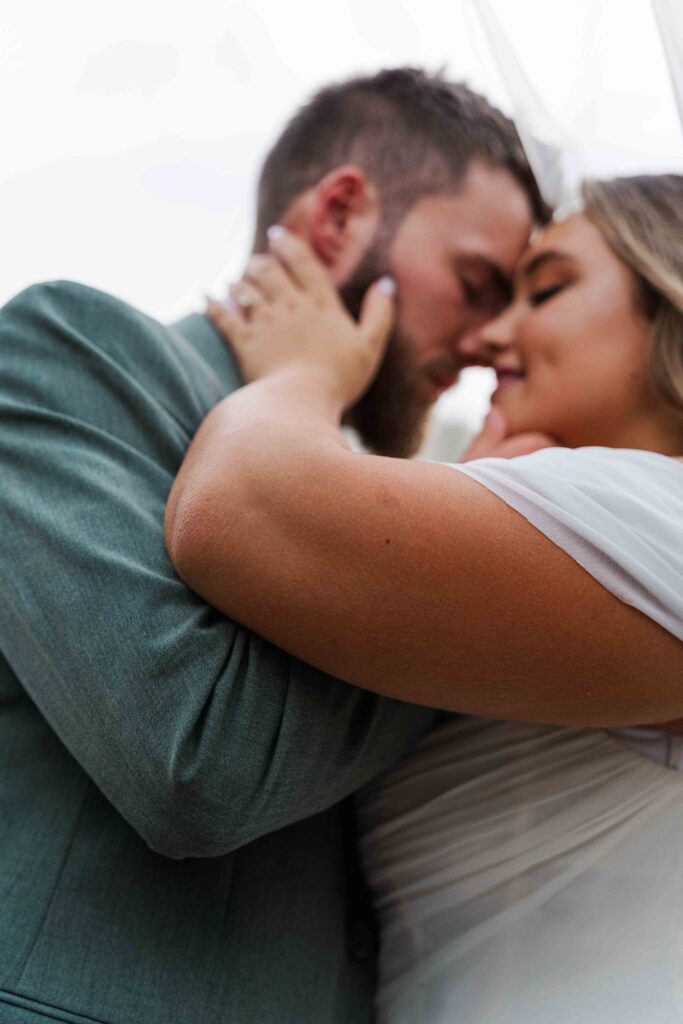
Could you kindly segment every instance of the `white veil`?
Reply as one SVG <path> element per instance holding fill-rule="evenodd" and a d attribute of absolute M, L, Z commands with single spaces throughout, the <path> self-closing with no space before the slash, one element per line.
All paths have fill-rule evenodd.
<path fill-rule="evenodd" d="M 683 8 L 680 4 L 680 0 L 651 0 L 668 64 L 671 80 L 675 95 L 680 118 L 683 124 Z"/>
<path fill-rule="evenodd" d="M 505 89 L 517 127 L 544 196 L 553 207 L 573 202 L 582 176 L 608 176 L 660 170 L 683 171 L 683 135 L 680 130 L 683 117 L 683 4 L 676 0 L 576 0 L 572 5 L 534 4 L 538 30 L 533 41 L 521 35 L 514 18 L 514 6 L 498 0 L 470 0 L 482 33 Z M 543 78 L 550 73 L 563 84 L 560 103 L 549 111 L 543 98 Z M 625 52 L 619 33 L 626 18 L 637 25 L 638 51 Z M 539 39 L 553 63 L 540 66 Z"/>

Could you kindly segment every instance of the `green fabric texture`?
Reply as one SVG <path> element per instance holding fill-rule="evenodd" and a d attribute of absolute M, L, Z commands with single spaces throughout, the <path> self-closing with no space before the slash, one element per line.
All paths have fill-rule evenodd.
<path fill-rule="evenodd" d="M 232 356 L 207 321 L 198 315 L 167 328 L 109 295 L 74 283 L 34 285 L 0 310 L 0 922 L 0 1023 L 50 1019 L 132 1024 L 353 1024 L 370 1020 L 373 956 L 347 940 L 362 919 L 349 833 L 340 801 L 400 756 L 433 722 L 432 712 L 370 695 L 325 676 L 215 612 L 179 581 L 164 551 L 162 525 L 166 497 L 189 441 L 207 410 L 241 383 Z"/>

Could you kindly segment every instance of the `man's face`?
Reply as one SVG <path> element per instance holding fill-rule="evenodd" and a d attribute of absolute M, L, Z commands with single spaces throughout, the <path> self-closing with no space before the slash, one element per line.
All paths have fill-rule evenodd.
<path fill-rule="evenodd" d="M 364 291 L 382 274 L 392 273 L 397 285 L 397 319 L 381 369 L 367 393 L 347 416 L 347 421 L 358 429 L 365 444 L 380 454 L 404 457 L 414 453 L 420 444 L 428 412 L 440 393 L 453 384 L 463 367 L 477 363 L 475 337 L 481 325 L 501 310 L 509 296 L 508 283 L 516 262 L 528 242 L 532 226 L 532 212 L 526 194 L 507 171 L 473 162 L 456 193 L 424 196 L 411 207 L 388 243 L 374 242 L 352 276 L 339 290 L 350 311 L 357 316 Z"/>

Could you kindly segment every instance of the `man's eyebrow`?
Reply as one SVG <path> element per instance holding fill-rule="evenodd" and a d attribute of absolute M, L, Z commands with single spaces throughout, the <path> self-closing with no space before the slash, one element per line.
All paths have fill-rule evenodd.
<path fill-rule="evenodd" d="M 556 260 L 571 261 L 574 259 L 567 253 L 556 250 L 546 250 L 539 253 L 527 262 L 521 269 L 518 275 L 520 280 L 525 280 L 532 276 L 541 266 L 550 261 Z"/>

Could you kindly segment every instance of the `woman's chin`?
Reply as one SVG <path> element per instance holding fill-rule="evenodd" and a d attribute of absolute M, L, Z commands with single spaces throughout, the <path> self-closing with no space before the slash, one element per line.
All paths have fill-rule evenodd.
<path fill-rule="evenodd" d="M 543 418 L 540 414 L 540 410 L 535 410 L 531 403 L 523 401 L 520 395 L 515 394 L 516 388 L 497 390 L 492 397 L 491 402 L 492 406 L 498 409 L 504 414 L 509 435 L 532 432 L 548 432 L 546 427 L 541 423 Z"/>
<path fill-rule="evenodd" d="M 518 419 L 526 414 L 527 410 L 523 407 L 527 404 L 520 400 L 520 396 L 515 394 L 515 388 L 502 388 L 498 387 L 491 397 L 491 405 L 501 411 L 509 419 Z"/>

